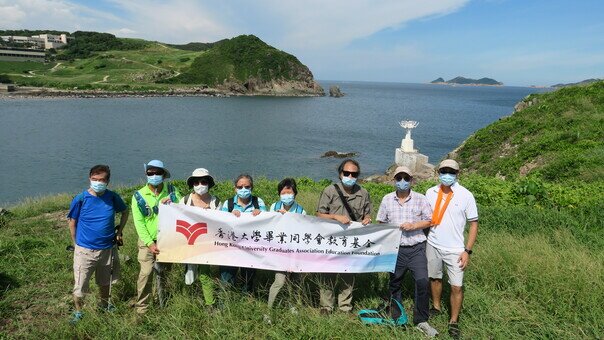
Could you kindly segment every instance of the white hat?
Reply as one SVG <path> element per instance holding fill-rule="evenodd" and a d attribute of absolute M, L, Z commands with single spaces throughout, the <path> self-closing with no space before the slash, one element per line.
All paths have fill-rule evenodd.
<path fill-rule="evenodd" d="M 150 167 L 159 168 L 163 170 L 164 170 L 165 174 L 164 174 L 163 178 L 170 178 L 170 172 L 165 167 L 163 162 L 159 160 L 151 160 L 151 161 L 144 165 L 145 171 L 146 172 Z"/>
<path fill-rule="evenodd" d="M 212 177 L 207 169 L 203 168 L 198 168 L 193 171 L 191 176 L 188 177 L 186 182 L 190 188 L 192 185 L 190 181 L 195 178 L 208 177 L 209 177 L 209 186 L 210 188 L 214 186 L 215 184 L 213 177 Z"/>
<path fill-rule="evenodd" d="M 455 170 L 458 171 L 460 170 L 459 164 L 454 160 L 452 159 L 446 159 L 441 162 L 438 168 L 439 170 L 443 168 L 450 168 Z"/>

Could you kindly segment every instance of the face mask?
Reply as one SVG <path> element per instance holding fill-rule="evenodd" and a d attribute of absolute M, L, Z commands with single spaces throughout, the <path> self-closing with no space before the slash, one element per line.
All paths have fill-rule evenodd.
<path fill-rule="evenodd" d="M 153 186 L 157 186 L 163 182 L 163 176 L 161 175 L 154 175 L 150 176 L 147 176 L 147 182 Z"/>
<path fill-rule="evenodd" d="M 345 176 L 341 178 L 343 179 L 341 180 L 344 186 L 350 187 L 354 186 L 357 180 L 356 178 L 352 178 Z"/>
<path fill-rule="evenodd" d="M 107 183 L 102 182 L 98 181 L 90 181 L 90 186 L 95 193 L 101 193 L 105 191 L 107 187 Z"/>
<path fill-rule="evenodd" d="M 450 186 L 454 184 L 456 181 L 456 175 L 454 174 L 440 174 L 439 177 L 439 179 L 442 184 L 446 186 Z"/>
<path fill-rule="evenodd" d="M 410 182 L 404 181 L 406 180 L 402 180 L 400 181 L 396 181 L 396 185 L 397 189 L 401 191 L 405 191 L 409 189 L 410 187 Z"/>
<path fill-rule="evenodd" d="M 237 189 L 237 195 L 239 198 L 246 199 L 250 197 L 251 195 L 251 191 L 250 189 L 242 188 L 241 189 Z"/>
<path fill-rule="evenodd" d="M 280 199 L 283 204 L 287 206 L 291 206 L 293 204 L 294 200 L 294 194 L 282 194 L 281 196 L 280 194 Z"/>
<path fill-rule="evenodd" d="M 199 184 L 201 185 L 198 185 L 194 186 L 194 190 L 198 195 L 202 195 L 208 192 L 209 188 L 209 186 Z"/>

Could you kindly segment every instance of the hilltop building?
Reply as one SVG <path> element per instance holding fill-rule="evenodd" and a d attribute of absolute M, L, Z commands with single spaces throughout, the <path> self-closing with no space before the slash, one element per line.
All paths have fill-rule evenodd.
<path fill-rule="evenodd" d="M 16 45 L 20 45 L 19 47 L 34 49 L 43 49 L 47 50 L 53 48 L 60 48 L 68 44 L 73 38 L 64 34 L 59 35 L 45 34 L 41 34 L 28 37 L 26 36 L 0 36 L 0 39 L 5 43 L 11 43 L 14 47 Z"/>

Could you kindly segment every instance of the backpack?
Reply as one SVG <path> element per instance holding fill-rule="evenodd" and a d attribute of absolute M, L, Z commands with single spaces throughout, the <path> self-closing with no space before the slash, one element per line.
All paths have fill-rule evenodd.
<path fill-rule="evenodd" d="M 398 326 L 402 326 L 408 324 L 408 318 L 404 308 L 398 300 L 391 299 L 391 301 L 395 302 L 395 306 L 399 309 L 401 314 L 396 320 L 392 319 L 389 313 L 384 308 L 380 311 L 367 309 L 359 310 L 358 315 L 362 323 L 366 325 L 379 325 Z"/>
<path fill-rule="evenodd" d="M 227 203 L 228 211 L 228 212 L 232 212 L 234 208 L 235 200 L 234 196 L 233 198 L 228 199 Z M 256 196 L 252 196 L 251 199 L 252 204 L 254 208 L 255 209 L 259 209 L 258 197 Z"/>
<path fill-rule="evenodd" d="M 137 202 L 138 207 L 141 213 L 144 217 L 148 217 L 154 214 L 158 214 L 158 207 L 156 206 L 152 208 L 148 205 L 138 190 L 134 193 L 134 197 Z M 177 203 L 177 200 L 174 187 L 171 183 L 167 183 L 170 200 L 175 203 Z"/>
<path fill-rule="evenodd" d="M 274 210 L 276 211 L 280 210 L 283 206 L 283 202 L 282 201 L 278 201 L 275 203 Z M 296 207 L 294 211 L 295 213 L 302 214 L 303 210 L 303 209 L 300 205 L 296 203 Z"/>

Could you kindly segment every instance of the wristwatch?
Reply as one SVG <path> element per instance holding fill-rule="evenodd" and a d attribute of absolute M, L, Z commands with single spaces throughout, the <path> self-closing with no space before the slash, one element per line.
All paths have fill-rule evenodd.
<path fill-rule="evenodd" d="M 474 252 L 470 249 L 465 248 L 464 251 L 470 255 Z"/>

